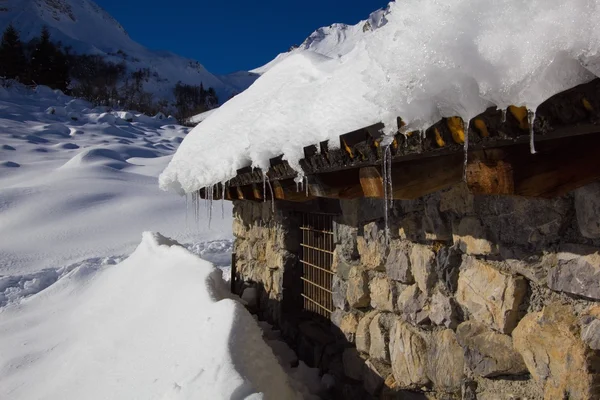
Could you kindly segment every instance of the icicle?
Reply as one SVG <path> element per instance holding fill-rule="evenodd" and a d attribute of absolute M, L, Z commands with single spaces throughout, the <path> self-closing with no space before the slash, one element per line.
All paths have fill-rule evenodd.
<path fill-rule="evenodd" d="M 504 123 L 506 122 L 507 114 L 507 108 L 505 108 L 501 110 L 502 112 L 501 122 Z"/>
<path fill-rule="evenodd" d="M 225 200 L 226 182 L 225 182 L 220 186 L 222 187 L 221 202 L 222 219 L 225 219 L 225 215 L 224 208 Z"/>
<path fill-rule="evenodd" d="M 296 192 L 298 193 L 300 190 L 299 191 L 300 187 L 300 183 L 297 181 L 295 181 L 296 185 Z"/>
<path fill-rule="evenodd" d="M 189 211 L 188 204 L 188 195 L 189 194 L 185 193 L 185 199 L 186 215 L 185 219 L 186 225 L 186 230 L 189 230 L 188 215 Z"/>
<path fill-rule="evenodd" d="M 307 198 L 309 195 L 309 191 L 308 178 L 309 177 L 305 176 L 305 194 Z"/>
<path fill-rule="evenodd" d="M 267 176 L 264 172 L 263 174 L 263 202 L 265 202 L 267 201 L 266 192 L 266 186 Z"/>
<path fill-rule="evenodd" d="M 534 138 L 534 124 L 536 116 L 536 115 L 535 111 L 529 110 L 528 111 L 528 121 L 529 125 L 530 143 L 530 150 L 531 154 L 536 154 Z"/>
<path fill-rule="evenodd" d="M 388 179 L 388 159 L 389 145 L 386 145 L 383 154 L 383 165 L 382 169 L 384 177 L 383 176 L 384 182 L 383 181 L 384 191 L 384 222 L 385 228 L 384 228 L 386 247 L 389 243 L 389 237 L 388 206 L 389 193 L 388 192 L 389 188 Z"/>
<path fill-rule="evenodd" d="M 267 181 L 270 192 L 271 198 L 271 203 L 272 213 L 276 212 L 275 211 L 275 208 L 274 203 L 275 205 L 274 199 L 275 201 L 274 196 L 272 186 L 270 182 L 267 177 Z M 266 198 L 266 192 L 265 194 L 265 200 Z"/>
<path fill-rule="evenodd" d="M 467 178 L 466 173 L 467 175 L 468 156 L 469 144 L 469 121 L 465 121 L 464 124 L 464 154 L 463 175 L 463 181 L 465 181 L 466 183 Z"/>

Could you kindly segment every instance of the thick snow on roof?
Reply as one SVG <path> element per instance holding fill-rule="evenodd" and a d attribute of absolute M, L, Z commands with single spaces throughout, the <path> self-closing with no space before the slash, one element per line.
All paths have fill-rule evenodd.
<path fill-rule="evenodd" d="M 600 23 L 600 0 L 533 0 L 526 2 L 519 0 L 452 0 L 441 2 L 434 0 L 406 0 L 388 4 L 384 25 L 365 33 L 345 55 L 333 58 L 312 52 L 294 52 L 271 68 L 247 90 L 222 106 L 189 134 L 160 178 L 161 188 L 187 192 L 231 179 L 239 168 L 250 166 L 268 169 L 270 158 L 283 154 L 292 166 L 300 170 L 298 162 L 303 156 L 303 147 L 327 140 L 334 147 L 340 135 L 382 121 L 388 134 L 397 130 L 396 117 L 401 116 L 411 130 L 427 127 L 444 117 L 457 116 L 469 120 L 491 106 L 523 105 L 533 110 L 551 96 L 600 75 Z"/>

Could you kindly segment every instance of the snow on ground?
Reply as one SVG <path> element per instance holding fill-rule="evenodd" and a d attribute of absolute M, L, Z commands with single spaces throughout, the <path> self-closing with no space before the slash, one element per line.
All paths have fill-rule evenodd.
<path fill-rule="evenodd" d="M 40 86 L 36 93 L 17 87 L 7 89 L 0 88 L 0 238 L 0 275 L 26 275 L 46 269 L 54 270 L 90 258 L 128 255 L 138 243 L 140 233 L 148 230 L 159 231 L 182 242 L 200 243 L 209 240 L 231 240 L 230 203 L 224 205 L 225 218 L 221 218 L 221 204 L 217 204 L 210 230 L 204 220 L 197 224 L 186 210 L 186 199 L 160 191 L 157 186 L 157 177 L 189 130 L 180 126 L 173 120 L 160 120 L 137 113 L 109 113 L 105 108 L 95 108 L 80 100 L 76 100 Z M 133 117 L 132 123 L 117 117 Z"/>
<path fill-rule="evenodd" d="M 232 246 L 230 203 L 213 203 L 213 219 L 208 221 L 207 203 L 187 206 L 184 198 L 158 190 L 157 177 L 188 131 L 170 119 L 152 118 L 133 112 L 109 112 L 41 86 L 34 92 L 20 86 L 0 90 L 0 399 L 198 399 L 277 399 L 312 398 L 322 387 L 318 371 L 296 361 L 294 353 L 267 324 L 261 329 L 239 300 L 232 299 L 225 282 L 229 278 Z M 156 233 L 145 232 L 140 245 L 141 231 L 159 230 L 186 243 L 181 245 Z"/>
<path fill-rule="evenodd" d="M 526 2 L 519 0 L 451 0 L 442 2 L 435 0 L 404 0 L 390 3 L 379 26 L 349 41 L 340 39 L 341 57 L 336 54 L 334 45 L 326 56 L 314 51 L 291 52 L 268 70 L 247 90 L 224 104 L 193 130 L 185 140 L 160 178 L 162 188 L 188 192 L 231 179 L 238 169 L 251 165 L 265 170 L 269 169 L 269 159 L 283 154 L 292 167 L 300 171 L 298 160 L 303 157 L 303 147 L 328 140 L 333 148 L 339 144 L 339 135 L 380 122 L 385 124 L 385 133 L 397 132 L 396 117 L 401 116 L 410 130 L 427 127 L 444 117 L 459 116 L 467 121 L 491 106 L 523 105 L 533 110 L 552 95 L 600 76 L 600 23 L 600 2 L 587 0 L 534 0 Z"/>
<path fill-rule="evenodd" d="M 303 396 L 295 388 L 303 387 L 288 376 L 262 337 L 262 332 L 250 314 L 238 301 L 232 300 L 220 271 L 171 240 L 148 231 L 133 254 L 120 264 L 81 264 L 70 270 L 57 282 L 42 292 L 0 311 L 0 397 L 8 399 L 212 399 L 299 399 Z M 297 373 L 313 373 L 317 370 L 296 369 Z M 319 384 L 318 374 L 312 381 Z"/>

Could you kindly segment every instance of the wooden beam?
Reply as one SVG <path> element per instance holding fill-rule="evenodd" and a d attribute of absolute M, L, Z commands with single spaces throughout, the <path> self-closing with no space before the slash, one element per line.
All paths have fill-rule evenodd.
<path fill-rule="evenodd" d="M 365 167 L 360 169 L 359 176 L 360 183 L 365 196 L 371 198 L 384 198 L 384 180 L 380 173 L 378 168 L 374 167 Z"/>
<path fill-rule="evenodd" d="M 307 195 L 305 190 L 301 187 L 298 191 L 298 187 L 293 179 L 286 179 L 288 180 L 276 181 L 271 182 L 275 199 L 296 202 L 306 202 L 315 199 L 315 197 L 309 194 Z"/>
<path fill-rule="evenodd" d="M 359 169 L 349 169 L 346 170 L 316 175 L 310 175 L 307 177 L 310 194 L 316 197 L 343 199 L 353 199 L 363 197 L 364 193 L 360 184 L 359 173 Z"/>
<path fill-rule="evenodd" d="M 255 200 L 264 200 L 264 196 L 262 187 L 258 187 L 260 186 L 256 183 L 251 184 L 254 201 Z"/>
<path fill-rule="evenodd" d="M 518 145 L 493 151 L 480 151 L 473 154 L 467 168 L 467 184 L 472 192 L 476 194 L 505 195 L 550 198 L 564 195 L 570 191 L 600 179 L 600 162 L 597 155 L 597 150 L 600 145 L 600 134 L 591 134 L 587 135 L 536 143 L 537 154 L 530 154 L 529 145 Z"/>

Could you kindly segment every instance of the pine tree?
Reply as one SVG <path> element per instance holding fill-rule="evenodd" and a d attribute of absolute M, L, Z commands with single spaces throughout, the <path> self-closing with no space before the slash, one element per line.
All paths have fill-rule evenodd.
<path fill-rule="evenodd" d="M 36 41 L 35 46 L 31 55 L 31 66 L 30 70 L 31 76 L 31 80 L 37 84 L 44 85 L 57 89 L 66 91 L 69 85 L 69 57 L 62 51 L 60 47 L 51 42 L 51 36 L 48 29 L 45 25 L 42 29 L 40 39 Z"/>
<path fill-rule="evenodd" d="M 12 24 L 9 24 L 2 36 L 0 47 L 0 77 L 4 77 L 10 79 L 19 79 L 23 80 L 27 66 L 27 62 L 24 53 L 23 45 L 20 39 L 19 34 Z"/>

